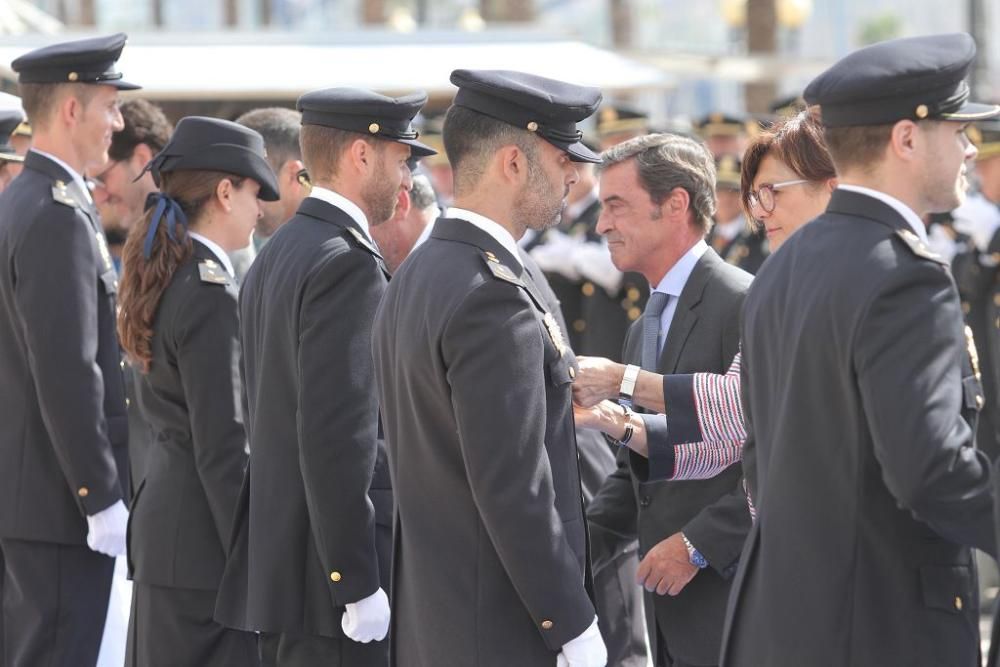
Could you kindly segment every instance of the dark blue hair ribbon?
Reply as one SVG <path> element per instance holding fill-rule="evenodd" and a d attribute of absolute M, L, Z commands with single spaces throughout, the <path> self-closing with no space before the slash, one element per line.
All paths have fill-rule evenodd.
<path fill-rule="evenodd" d="M 145 209 L 155 206 L 150 222 L 149 228 L 145 238 L 143 251 L 144 257 L 148 260 L 151 256 L 154 240 L 161 221 L 166 217 L 167 233 L 172 242 L 177 240 L 176 227 L 178 223 L 187 227 L 187 218 L 179 203 L 169 196 L 158 192 L 153 192 L 147 198 Z"/>

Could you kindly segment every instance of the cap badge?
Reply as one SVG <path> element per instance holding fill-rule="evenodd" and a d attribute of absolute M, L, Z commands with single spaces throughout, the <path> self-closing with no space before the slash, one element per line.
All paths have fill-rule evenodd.
<path fill-rule="evenodd" d="M 368 129 L 371 134 L 375 134 L 379 132 L 381 126 L 377 123 L 371 123 L 368 127 Z"/>
<path fill-rule="evenodd" d="M 921 104 L 916 107 L 915 114 L 919 119 L 923 119 L 927 117 L 929 113 L 929 108 L 925 104 Z"/>
<path fill-rule="evenodd" d="M 74 82 L 78 80 L 79 79 L 79 75 L 77 72 L 73 71 L 68 73 L 67 77 L 69 81 Z"/>
<path fill-rule="evenodd" d="M 538 123 L 534 121 L 532 121 L 527 124 L 527 130 L 531 132 L 536 132 L 538 129 Z"/>

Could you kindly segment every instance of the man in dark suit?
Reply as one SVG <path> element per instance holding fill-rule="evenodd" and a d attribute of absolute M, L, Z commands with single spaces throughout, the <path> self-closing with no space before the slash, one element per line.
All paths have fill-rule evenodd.
<path fill-rule="evenodd" d="M 393 566 L 392 664 L 401 667 L 508 667 L 602 667 L 608 660 L 588 590 L 589 570 L 570 390 L 576 368 L 563 331 L 521 260 L 516 241 L 529 227 L 538 231 L 556 223 L 567 189 L 576 181 L 575 163 L 599 159 L 580 142 L 576 124 L 597 109 L 600 91 L 517 72 L 455 70 L 450 80 L 460 87 L 444 125 L 445 146 L 455 171 L 455 205 L 435 222 L 430 238 L 417 248 L 394 275 L 376 317 L 373 347 L 397 507 Z"/>
<path fill-rule="evenodd" d="M 965 77 L 975 57 L 975 43 L 967 34 L 895 39 L 852 52 L 805 88 L 806 103 L 821 107 L 826 140 L 840 180 L 825 213 L 796 232 L 760 270 L 745 307 L 742 342 L 745 415 L 753 437 L 744 451 L 747 478 L 758 513 L 733 587 L 722 659 L 725 666 L 969 666 L 980 665 L 976 576 L 970 545 L 996 554 L 992 486 L 988 458 L 974 447 L 974 416 L 983 399 L 955 285 L 944 259 L 929 250 L 922 215 L 954 209 L 965 197 L 965 161 L 976 154 L 963 131 L 970 120 L 996 115 L 1000 108 L 969 103 Z"/>
<path fill-rule="evenodd" d="M 607 237 L 613 260 L 620 269 L 641 272 L 653 288 L 643 316 L 631 328 L 625 342 L 624 359 L 630 365 L 621 382 L 621 394 L 629 401 L 639 366 L 662 374 L 703 372 L 724 373 L 738 350 L 738 314 L 751 277 L 745 272 L 724 262 L 703 241 L 714 211 L 715 170 L 711 156 L 703 146 L 685 137 L 665 134 L 636 138 L 605 151 L 600 172 L 600 196 L 604 207 L 597 229 Z M 595 560 L 622 543 L 638 538 L 640 551 L 639 579 L 649 593 L 646 608 L 651 643 L 658 666 L 712 665 L 717 661 L 730 576 L 751 523 L 741 484 L 741 466 L 734 465 L 712 480 L 646 483 L 642 471 L 631 471 L 626 449 L 619 455 L 619 465 L 588 508 L 589 523 L 611 539 L 595 543 Z"/>
<path fill-rule="evenodd" d="M 240 296 L 244 386 L 250 461 L 237 507 L 232 546 L 217 603 L 217 619 L 225 625 L 259 632 L 263 665 L 367 667 L 385 666 L 387 656 L 389 550 L 391 546 L 392 493 L 383 450 L 378 445 L 378 411 L 371 359 L 371 324 L 389 274 L 370 236 L 369 228 L 391 218 L 410 155 L 429 153 L 409 125 L 427 98 L 421 93 L 395 99 L 356 89 L 328 89 L 300 97 L 302 155 L 314 186 L 294 217 L 273 235 L 252 267 Z"/>
<path fill-rule="evenodd" d="M 24 159 L 24 170 L 0 197 L 0 251 L 5 265 L 0 278 L 0 404 L 5 407 L 0 429 L 0 538 L 5 559 L 3 614 L 7 665 L 94 665 L 97 660 L 116 556 L 124 552 L 128 489 L 126 405 L 115 326 L 117 279 L 98 215 L 83 179 L 84 172 L 104 166 L 111 134 L 123 123 L 117 106 L 118 90 L 137 87 L 124 82 L 113 67 L 127 39 L 123 34 L 55 45 L 34 51 L 14 61 L 23 102 L 34 129 L 34 147 Z"/>

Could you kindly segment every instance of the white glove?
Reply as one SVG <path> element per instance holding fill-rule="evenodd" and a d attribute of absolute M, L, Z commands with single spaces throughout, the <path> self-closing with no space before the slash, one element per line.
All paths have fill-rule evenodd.
<path fill-rule="evenodd" d="M 349 638 L 357 642 L 366 643 L 373 641 L 380 641 L 386 637 L 388 630 L 390 618 L 390 608 L 386 593 L 380 587 L 375 593 L 355 603 L 348 603 L 342 618 L 342 629 Z"/>
<path fill-rule="evenodd" d="M 592 242 L 581 244 L 574 253 L 574 264 L 581 275 L 602 287 L 613 298 L 621 289 L 624 274 L 613 264 L 606 242 L 602 240 L 601 244 Z"/>
<path fill-rule="evenodd" d="M 129 513 L 123 502 L 120 500 L 111 506 L 87 518 L 88 526 L 87 544 L 91 550 L 113 557 L 124 554 L 126 550 L 126 532 Z"/>
<path fill-rule="evenodd" d="M 536 246 L 529 253 L 541 269 L 548 273 L 558 273 L 564 276 L 569 280 L 575 282 L 579 280 L 580 276 L 574 264 L 573 257 L 576 249 L 580 242 L 569 237 L 560 231 L 552 229 L 547 232 L 544 243 Z"/>
<path fill-rule="evenodd" d="M 562 649 L 557 658 L 557 667 L 606 667 L 608 658 L 607 650 L 599 631 L 597 617 L 582 634 L 563 645 Z"/>

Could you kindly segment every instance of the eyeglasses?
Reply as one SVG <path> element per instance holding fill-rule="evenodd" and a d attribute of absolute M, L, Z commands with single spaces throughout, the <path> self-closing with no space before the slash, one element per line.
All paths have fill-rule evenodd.
<path fill-rule="evenodd" d="M 751 191 L 748 198 L 751 208 L 759 208 L 767 213 L 772 213 L 775 208 L 775 192 L 788 187 L 809 182 L 807 179 L 799 179 L 770 184 L 763 184 L 755 191 Z"/>

